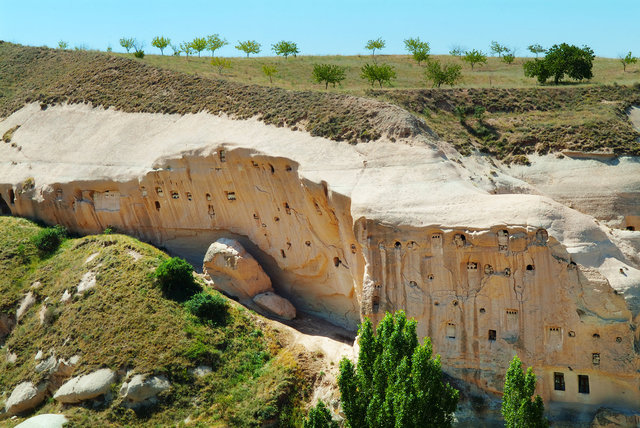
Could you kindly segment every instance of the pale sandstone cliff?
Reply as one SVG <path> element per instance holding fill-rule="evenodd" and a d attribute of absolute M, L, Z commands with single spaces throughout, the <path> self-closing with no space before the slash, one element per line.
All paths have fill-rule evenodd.
<path fill-rule="evenodd" d="M 199 265 L 210 243 L 223 236 L 237 239 L 260 263 L 271 278 L 275 290 L 301 308 L 353 329 L 364 315 L 377 319 L 386 311 L 402 309 L 419 321 L 419 336 L 430 335 L 448 373 L 491 391 L 500 391 L 508 361 L 516 352 L 539 374 L 539 392 L 551 403 L 603 404 L 633 408 L 640 402 L 640 274 L 637 254 L 640 231 L 610 230 L 608 226 L 626 226 L 640 215 L 637 201 L 640 179 L 637 160 L 622 157 L 618 162 L 594 164 L 563 160 L 572 172 L 563 176 L 541 161 L 530 168 L 499 169 L 483 158 L 461 158 L 445 144 L 420 137 L 393 143 L 385 140 L 354 146 L 262 124 L 254 120 L 236 121 L 203 113 L 195 115 L 130 114 L 80 105 L 41 108 L 31 104 L 0 123 L 0 135 L 19 124 L 10 143 L 0 143 L 0 191 L 6 212 L 62 224 L 81 233 L 97 233 L 110 226 L 163 246 Z M 626 204 L 598 203 L 605 193 Z M 595 177 L 611 177 L 609 184 Z M 575 200 L 577 211 L 566 206 Z"/>

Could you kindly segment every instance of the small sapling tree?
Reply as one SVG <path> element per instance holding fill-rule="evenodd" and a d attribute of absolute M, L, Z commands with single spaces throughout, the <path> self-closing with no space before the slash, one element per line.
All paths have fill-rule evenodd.
<path fill-rule="evenodd" d="M 126 49 L 126 52 L 129 53 L 131 48 L 133 48 L 136 43 L 137 43 L 135 39 L 136 38 L 124 38 L 124 37 L 119 40 L 121 46 Z"/>
<path fill-rule="evenodd" d="M 415 38 L 411 38 L 404 40 L 405 48 L 413 57 L 417 61 L 419 66 L 423 61 L 426 61 L 429 57 L 430 47 L 428 43 L 421 41 L 419 37 Z"/>
<path fill-rule="evenodd" d="M 201 52 L 207 48 L 207 39 L 203 37 L 197 37 L 191 42 L 191 46 L 193 50 L 197 52 L 199 57 L 201 56 Z"/>
<path fill-rule="evenodd" d="M 277 69 L 275 66 L 269 65 L 263 65 L 262 68 L 263 73 L 269 78 L 271 85 L 273 82 L 273 76 L 277 74 Z"/>
<path fill-rule="evenodd" d="M 183 42 L 180 44 L 180 48 L 185 54 L 188 61 L 188 59 L 189 55 L 193 52 L 193 48 L 192 47 L 191 42 Z"/>
<path fill-rule="evenodd" d="M 249 40 L 245 41 L 239 41 L 235 48 L 247 54 L 247 59 L 251 53 L 256 54 L 260 53 L 261 49 L 261 44 L 254 40 Z"/>
<path fill-rule="evenodd" d="M 182 51 L 182 50 L 179 45 L 177 45 L 171 44 L 170 46 L 173 52 L 173 56 L 179 56 Z"/>
<path fill-rule="evenodd" d="M 637 63 L 637 58 L 633 56 L 631 51 L 630 51 L 625 55 L 619 55 L 618 57 L 623 66 L 623 72 L 626 72 L 626 67 L 629 65 Z"/>
<path fill-rule="evenodd" d="M 57 45 L 57 48 L 62 50 L 66 50 L 68 47 L 68 43 L 66 41 L 60 40 Z"/>
<path fill-rule="evenodd" d="M 540 53 L 544 53 L 545 51 L 545 49 L 539 44 L 531 44 L 533 45 L 529 45 L 527 49 L 532 53 L 536 55 L 536 59 Z"/>
<path fill-rule="evenodd" d="M 365 64 L 361 69 L 361 78 L 369 81 L 372 86 L 377 82 L 381 88 L 383 84 L 390 84 L 392 79 L 396 79 L 396 73 L 393 66 L 386 64 Z"/>
<path fill-rule="evenodd" d="M 340 84 L 339 83 L 346 78 L 346 67 L 342 67 L 337 65 L 329 64 L 314 64 L 313 71 L 313 77 L 316 82 L 321 83 L 325 83 L 325 89 L 327 89 L 329 84 L 331 84 L 335 87 L 336 83 Z"/>
<path fill-rule="evenodd" d="M 223 70 L 226 69 L 230 69 L 231 67 L 231 63 L 228 59 L 219 57 L 213 57 L 211 61 L 212 67 L 213 65 L 216 69 L 217 68 L 219 74 L 222 75 Z"/>
<path fill-rule="evenodd" d="M 481 51 L 474 49 L 469 51 L 466 51 L 464 55 L 461 59 L 466 62 L 470 65 L 472 70 L 476 64 L 487 64 L 487 58 L 485 54 Z"/>
<path fill-rule="evenodd" d="M 453 86 L 460 80 L 462 67 L 458 64 L 446 64 L 443 66 L 438 60 L 430 60 L 427 64 L 425 72 L 425 77 L 433 83 L 433 87 L 439 87 L 443 84 Z"/>
<path fill-rule="evenodd" d="M 503 53 L 508 52 L 509 50 L 506 46 L 502 45 L 496 41 L 492 41 L 490 45 L 490 49 L 493 53 L 499 57 L 501 57 Z"/>
<path fill-rule="evenodd" d="M 223 47 L 223 46 L 228 45 L 228 43 L 226 39 L 220 38 L 219 34 L 215 34 L 207 36 L 207 49 L 211 51 L 211 56 L 213 57 L 216 50 Z"/>
<path fill-rule="evenodd" d="M 510 65 L 511 64 L 513 64 L 515 60 L 515 49 L 513 49 L 503 54 L 502 59 L 503 62 Z"/>
<path fill-rule="evenodd" d="M 452 46 L 449 52 L 450 55 L 453 56 L 460 58 L 461 57 L 464 55 L 465 48 L 459 45 L 456 45 Z"/>
<path fill-rule="evenodd" d="M 169 38 L 166 38 L 162 36 L 157 36 L 153 38 L 152 42 L 152 46 L 153 46 L 161 50 L 161 55 L 163 55 L 163 52 L 166 47 L 170 45 L 171 42 Z"/>
<path fill-rule="evenodd" d="M 297 56 L 299 50 L 296 43 L 289 41 L 282 40 L 272 45 L 272 50 L 276 55 L 283 56 L 287 59 L 289 55 Z"/>
<path fill-rule="evenodd" d="M 376 39 L 368 40 L 367 44 L 365 46 L 366 49 L 372 51 L 372 55 L 375 59 L 375 51 L 378 50 L 385 48 L 386 44 L 386 43 L 382 38 L 378 38 Z"/>

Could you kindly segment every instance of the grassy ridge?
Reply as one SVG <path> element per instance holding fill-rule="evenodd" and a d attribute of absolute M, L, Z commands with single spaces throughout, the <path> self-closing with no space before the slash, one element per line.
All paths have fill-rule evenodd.
<path fill-rule="evenodd" d="M 200 322 L 180 304 L 164 297 L 150 274 L 166 255 L 152 247 L 129 237 L 118 235 L 93 236 L 66 240 L 59 250 L 49 257 L 40 256 L 29 239 L 41 229 L 27 220 L 0 216 L 0 267 L 3 273 L 0 279 L 1 312 L 13 314 L 24 294 L 31 290 L 37 300 L 6 340 L 5 345 L 0 351 L 0 392 L 6 399 L 18 383 L 28 380 L 39 382 L 45 376 L 35 372 L 35 354 L 42 349 L 45 358 L 52 354 L 66 359 L 79 354 L 80 360 L 72 376 L 88 373 L 102 367 L 120 371 L 134 370 L 138 373 L 157 373 L 168 376 L 174 388 L 162 397 L 156 408 L 137 413 L 120 406 L 116 384 L 114 401 L 103 403 L 94 411 L 79 405 L 63 411 L 76 426 L 172 425 L 188 417 L 204 425 L 258 426 L 268 421 L 277 421 L 287 427 L 305 388 L 305 379 L 300 373 L 296 350 L 283 348 L 276 332 L 263 323 L 257 324 L 258 316 L 231 301 L 227 325 L 215 327 Z M 81 295 L 75 295 L 75 287 L 89 270 L 96 272 L 96 286 Z M 212 366 L 214 372 L 202 378 L 193 377 L 188 370 L 201 364 Z M 37 411 L 43 413 L 62 411 L 60 405 L 50 400 Z M 66 305 L 59 300 L 67 289 L 75 296 Z M 47 315 L 44 323 L 39 318 L 44 306 Z M 9 352 L 17 356 L 15 363 L 8 362 Z M 141 257 L 135 261 L 134 252 Z"/>

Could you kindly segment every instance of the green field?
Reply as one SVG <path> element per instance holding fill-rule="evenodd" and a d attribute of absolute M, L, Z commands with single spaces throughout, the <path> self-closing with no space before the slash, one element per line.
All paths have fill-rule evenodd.
<path fill-rule="evenodd" d="M 324 85 L 315 83 L 312 78 L 313 64 L 328 63 L 347 67 L 346 79 L 335 90 L 330 86 L 329 91 L 363 94 L 371 85 L 360 77 L 360 69 L 364 64 L 373 62 L 373 58 L 369 55 L 353 56 L 303 56 L 284 58 L 279 57 L 227 58 L 232 67 L 220 73 L 211 64 L 211 57 L 177 56 L 146 55 L 141 61 L 148 64 L 181 72 L 205 77 L 222 78 L 237 82 L 265 85 L 270 85 L 268 77 L 263 74 L 262 65 L 273 65 L 279 71 L 273 82 L 273 86 L 297 90 L 324 90 Z M 535 79 L 524 77 L 522 63 L 531 58 L 516 58 L 513 64 L 509 65 L 494 57 L 489 57 L 486 66 L 476 65 L 473 70 L 458 58 L 450 56 L 431 56 L 445 63 L 462 64 L 462 81 L 455 87 L 472 88 L 519 88 L 539 86 Z M 397 74 L 397 79 L 392 82 L 391 88 L 410 89 L 429 88 L 433 85 L 425 80 L 424 73 L 424 63 L 420 66 L 408 55 L 375 55 L 376 62 L 393 65 Z M 595 58 L 593 71 L 594 78 L 580 86 L 611 84 L 627 85 L 640 82 L 640 65 L 627 66 L 627 71 L 623 73 L 623 67 L 618 59 Z M 115 55 L 133 58 L 133 54 L 113 54 Z"/>

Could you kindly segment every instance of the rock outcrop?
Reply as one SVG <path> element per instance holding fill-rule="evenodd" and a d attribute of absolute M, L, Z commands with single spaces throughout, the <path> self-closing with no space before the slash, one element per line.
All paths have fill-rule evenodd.
<path fill-rule="evenodd" d="M 120 390 L 120 395 L 129 403 L 134 405 L 143 403 L 146 401 L 154 399 L 157 395 L 171 388 L 171 385 L 167 378 L 163 376 L 151 375 L 135 375 L 127 382 L 123 383 Z"/>
<path fill-rule="evenodd" d="M 6 415 L 10 416 L 22 413 L 32 409 L 39 405 L 45 399 L 47 392 L 46 384 L 42 383 L 36 386 L 31 382 L 22 382 L 16 386 L 5 403 L 5 411 Z"/>
<path fill-rule="evenodd" d="M 254 296 L 253 300 L 259 307 L 272 313 L 283 319 L 290 320 L 294 319 L 296 316 L 296 311 L 294 306 L 286 299 L 272 292 L 266 292 Z"/>
<path fill-rule="evenodd" d="M 203 271 L 206 276 L 215 283 L 215 287 L 233 296 L 243 299 L 250 298 L 260 293 L 273 290 L 271 281 L 258 262 L 246 250 L 238 241 L 226 238 L 220 238 L 209 246 L 204 258 Z"/>
<path fill-rule="evenodd" d="M 635 158 L 596 164 L 598 177 L 616 177 L 610 189 L 600 182 L 580 193 L 580 184 L 596 165 L 583 159 L 568 161 L 575 177 L 570 180 L 544 166 L 500 168 L 481 157 L 462 158 L 446 144 L 422 137 L 352 146 L 258 123 L 207 115 L 137 115 L 82 106 L 57 106 L 43 110 L 31 104 L 0 123 L 0 133 L 21 124 L 13 139 L 22 150 L 0 145 L 0 195 L 10 213 L 62 224 L 79 233 L 101 233 L 107 225 L 162 246 L 199 264 L 212 243 L 224 238 L 236 240 L 253 255 L 255 266 L 260 265 L 271 283 L 229 267 L 247 260 L 244 253 L 227 244 L 211 253 L 205 269 L 217 285 L 216 274 L 245 281 L 228 289 L 243 300 L 264 292 L 275 292 L 290 299 L 297 309 L 316 314 L 353 330 L 365 315 L 377 320 L 387 311 L 402 309 L 418 320 L 418 335 L 432 337 L 435 352 L 441 354 L 444 371 L 490 392 L 499 392 L 510 359 L 516 353 L 539 375 L 538 391 L 546 401 L 635 408 L 640 400 L 640 259 L 640 235 L 633 223 L 639 216 L 640 175 Z M 599 193 L 616 193 L 605 210 L 597 201 Z M 557 186 L 564 181 L 572 185 L 569 193 Z M 617 224 L 630 230 L 612 230 Z"/>
<path fill-rule="evenodd" d="M 101 369 L 86 375 L 73 378 L 64 383 L 55 393 L 52 398 L 62 403 L 77 403 L 98 397 L 108 392 L 111 386 L 117 379 L 115 372 L 109 369 Z"/>
<path fill-rule="evenodd" d="M 69 421 L 63 414 L 40 414 L 32 417 L 15 426 L 15 428 L 61 428 Z"/>

